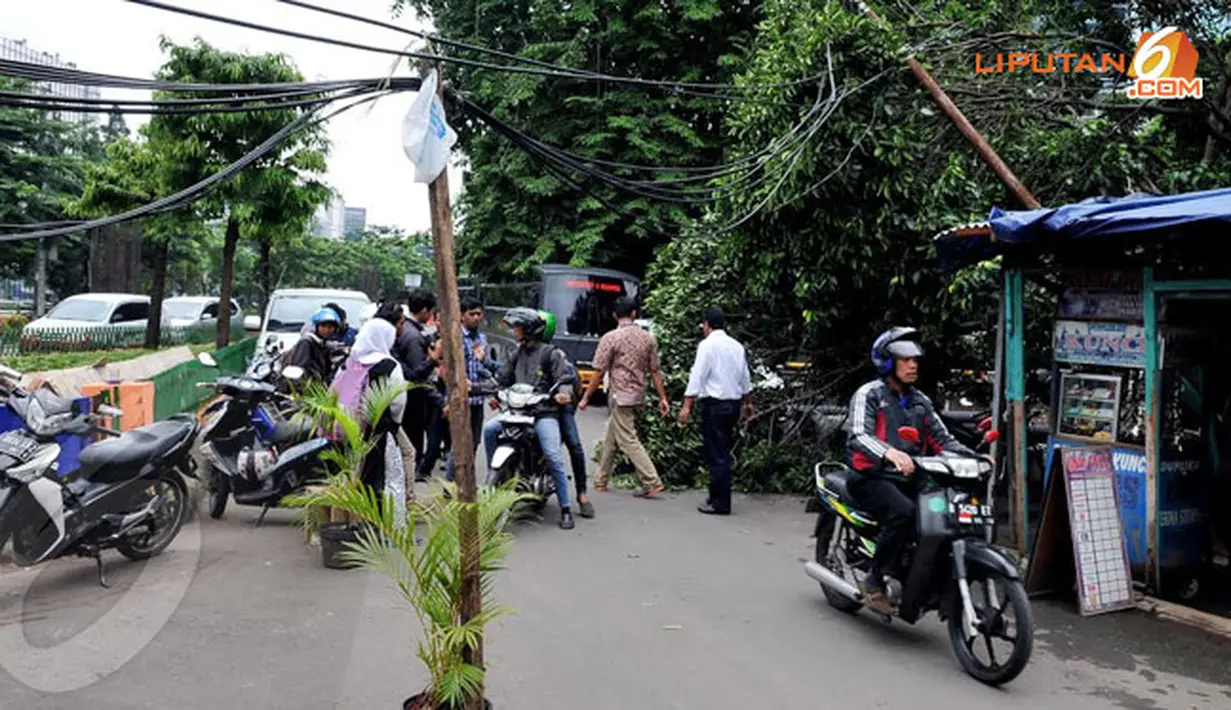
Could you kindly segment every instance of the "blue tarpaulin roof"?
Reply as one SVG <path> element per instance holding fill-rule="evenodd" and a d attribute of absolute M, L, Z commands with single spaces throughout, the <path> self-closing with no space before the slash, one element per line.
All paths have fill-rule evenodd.
<path fill-rule="evenodd" d="M 941 236 L 938 244 L 941 260 L 948 265 L 967 264 L 995 256 L 1003 245 L 1046 247 L 1057 243 L 1081 240 L 1109 240 L 1158 236 L 1175 233 L 1196 234 L 1211 234 L 1215 231 L 1225 231 L 1231 236 L 1231 188 L 1168 196 L 1138 195 L 1093 198 L 1061 207 L 1007 212 L 994 207 L 989 217 L 989 224 L 995 240 L 957 236 Z"/>

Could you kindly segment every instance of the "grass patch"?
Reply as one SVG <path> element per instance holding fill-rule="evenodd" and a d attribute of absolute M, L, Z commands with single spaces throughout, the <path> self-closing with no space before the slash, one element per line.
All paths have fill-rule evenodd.
<path fill-rule="evenodd" d="M 67 369 L 94 365 L 101 362 L 116 363 L 155 353 L 156 350 L 137 348 L 33 354 L 9 357 L 4 359 L 4 364 L 23 373 Z M 213 343 L 187 345 L 195 356 L 202 352 L 211 352 L 215 350 Z"/>

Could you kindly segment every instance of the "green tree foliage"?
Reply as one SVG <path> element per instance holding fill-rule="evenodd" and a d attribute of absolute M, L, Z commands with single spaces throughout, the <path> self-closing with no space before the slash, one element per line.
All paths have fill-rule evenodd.
<path fill-rule="evenodd" d="M 1171 193 L 1231 184 L 1231 160 L 1224 112 L 1229 77 L 1227 2 L 1209 11 L 1185 4 L 1136 2 L 1122 15 L 1102 3 L 1022 2 L 883 4 L 885 24 L 866 19 L 834 0 L 766 0 L 744 80 L 759 82 L 779 81 L 813 72 L 828 47 L 836 60 L 835 82 L 848 89 L 879 76 L 845 99 L 796 165 L 784 169 L 781 189 L 751 194 L 708 217 L 718 223 L 751 215 L 739 229 L 716 236 L 704 221 L 692 235 L 662 248 L 649 276 L 650 301 L 668 369 L 686 373 L 697 338 L 696 325 L 701 306 L 713 301 L 727 308 L 732 331 L 750 345 L 754 356 L 772 365 L 798 353 L 815 363 L 809 384 L 764 396 L 763 411 L 787 412 L 790 398 L 843 403 L 858 380 L 873 375 L 865 363 L 868 344 L 878 331 L 893 323 L 911 323 L 926 330 L 933 380 L 955 368 L 990 367 L 997 268 L 982 265 L 951 275 L 937 270 L 932 235 L 957 223 L 985 219 L 990 206 L 1020 207 L 904 68 L 905 48 L 915 46 L 919 57 L 1044 205 L 1145 190 Z M 1003 51 L 1122 51 L 1131 58 L 1138 28 L 1178 24 L 1202 49 L 1200 69 L 1213 101 L 1131 102 L 1107 90 L 1095 75 L 975 74 L 973 54 Z M 754 152 L 798 119 L 798 112 L 786 106 L 740 105 L 727 118 L 729 159 Z M 775 476 L 804 482 L 807 472 L 780 445 L 772 458 L 747 443 L 738 456 L 738 480 L 753 488 L 774 488 L 764 468 L 780 467 Z M 651 430 L 648 444 L 662 467 L 688 482 L 700 465 L 679 449 L 680 431 L 660 426 Z M 1031 288 L 1029 323 L 1045 328 L 1054 301 L 1044 288 Z M 744 442 L 773 442 L 777 415 L 760 416 Z M 1033 332 L 1034 355 L 1045 357 L 1046 331 Z M 765 198 L 766 208 L 752 215 L 752 207 Z"/>
<path fill-rule="evenodd" d="M 337 240 L 308 235 L 275 253 L 275 263 L 280 265 L 273 279 L 277 287 L 321 287 L 358 288 L 361 282 L 361 273 L 365 267 L 373 267 L 379 272 L 381 294 L 388 296 L 404 291 L 404 276 L 409 273 L 418 273 L 424 277 L 424 286 L 430 288 L 434 277 L 434 264 L 421 253 L 430 242 L 430 237 L 424 233 L 408 235 L 393 227 L 372 226 L 358 238 Z"/>
<path fill-rule="evenodd" d="M 642 274 L 653 250 L 700 213 L 695 207 L 630 198 L 593 184 L 578 190 L 550 174 L 521 150 L 484 127 L 453 118 L 467 162 L 466 185 L 459 207 L 465 226 L 458 236 L 459 255 L 469 272 L 486 279 L 525 273 L 532 265 L 549 262 L 611 267 Z M 758 15 L 758 3 L 709 0 L 580 0 L 571 3 L 505 2 L 497 0 L 397 0 L 395 10 L 407 5 L 430 16 L 440 35 L 567 66 L 618 75 L 709 82 L 728 82 L 735 73 L 742 44 L 749 40 Z M 721 122 L 729 107 L 714 99 L 608 83 L 582 82 L 448 67 L 446 79 L 500 118 L 541 140 L 591 158 L 633 164 L 694 166 L 720 163 L 723 153 Z M 602 201 L 622 205 L 622 214 L 611 211 Z"/>
<path fill-rule="evenodd" d="M 79 194 L 83 183 L 86 162 L 97 147 L 97 139 L 89 127 L 60 120 L 47 112 L 3 106 L 0 110 L 0 226 L 0 232 L 10 232 L 20 225 L 61 221 L 70 217 L 66 210 L 67 201 Z M 78 284 L 85 280 L 84 258 L 79 258 L 84 248 L 80 235 L 55 240 L 62 259 L 56 267 L 48 269 L 48 286 L 60 294 L 76 292 Z M 34 242 L 15 241 L 0 244 L 0 274 L 8 278 L 27 279 L 32 277 L 36 247 Z M 31 83 L 0 76 L 0 90 L 26 92 L 35 90 Z"/>
<path fill-rule="evenodd" d="M 200 206 L 207 217 L 220 217 L 225 220 L 219 292 L 223 312 L 230 306 L 236 255 L 242 232 L 254 230 L 272 239 L 271 215 L 290 214 L 289 223 L 300 219 L 308 202 L 307 215 L 328 196 L 316 176 L 326 169 L 327 142 L 322 126 L 302 128 L 250 167 L 223 183 Z M 169 184 L 178 190 L 218 172 L 244 156 L 300 115 L 300 108 L 204 114 L 164 114 L 153 117 L 146 132 L 149 139 L 169 145 Z M 279 54 L 250 55 L 220 51 L 198 38 L 192 45 L 178 46 L 164 38 L 161 45 L 169 58 L 156 74 L 158 80 L 231 84 L 292 82 L 304 80 L 287 56 Z M 218 346 L 229 341 L 230 320 L 218 319 Z"/>

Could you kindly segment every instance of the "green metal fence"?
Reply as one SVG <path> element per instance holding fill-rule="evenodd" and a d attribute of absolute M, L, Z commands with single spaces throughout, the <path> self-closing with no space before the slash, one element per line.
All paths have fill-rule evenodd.
<path fill-rule="evenodd" d="M 196 383 L 211 381 L 221 374 L 238 374 L 243 372 L 255 351 L 256 338 L 249 338 L 213 352 L 213 356 L 219 365 L 217 369 L 207 367 L 194 360 L 180 364 L 154 376 L 151 380 L 154 384 L 154 417 L 157 422 L 172 415 L 196 409 L 212 394 L 212 390 L 195 387 Z"/>
<path fill-rule="evenodd" d="M 36 331 L 23 328 L 19 322 L 0 328 L 0 357 L 11 357 L 21 355 L 68 352 L 96 351 L 145 347 L 145 328 L 120 328 L 108 327 L 49 329 Z M 164 347 L 212 342 L 215 338 L 216 324 L 203 324 L 183 327 L 164 326 L 161 330 L 160 345 Z"/>

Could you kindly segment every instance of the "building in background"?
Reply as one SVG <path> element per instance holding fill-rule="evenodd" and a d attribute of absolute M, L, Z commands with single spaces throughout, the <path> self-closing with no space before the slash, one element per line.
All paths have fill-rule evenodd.
<path fill-rule="evenodd" d="M 312 221 L 312 233 L 319 237 L 333 239 L 355 238 L 362 234 L 366 228 L 366 208 L 347 206 L 341 196 L 335 193 L 329 202 L 318 207 Z"/>
<path fill-rule="evenodd" d="M 359 207 L 350 207 L 348 206 L 344 208 L 343 226 L 342 232 L 345 239 L 355 239 L 360 237 L 366 229 L 366 209 Z"/>
<path fill-rule="evenodd" d="M 59 68 L 76 68 L 75 64 L 61 59 L 60 55 L 37 50 L 29 46 L 26 41 L 0 37 L 0 59 L 30 63 Z M 36 90 L 46 95 L 71 99 L 98 99 L 102 97 L 99 87 L 55 82 L 40 82 L 35 85 Z M 52 114 L 61 120 L 75 122 L 96 122 L 96 114 L 57 111 Z"/>

